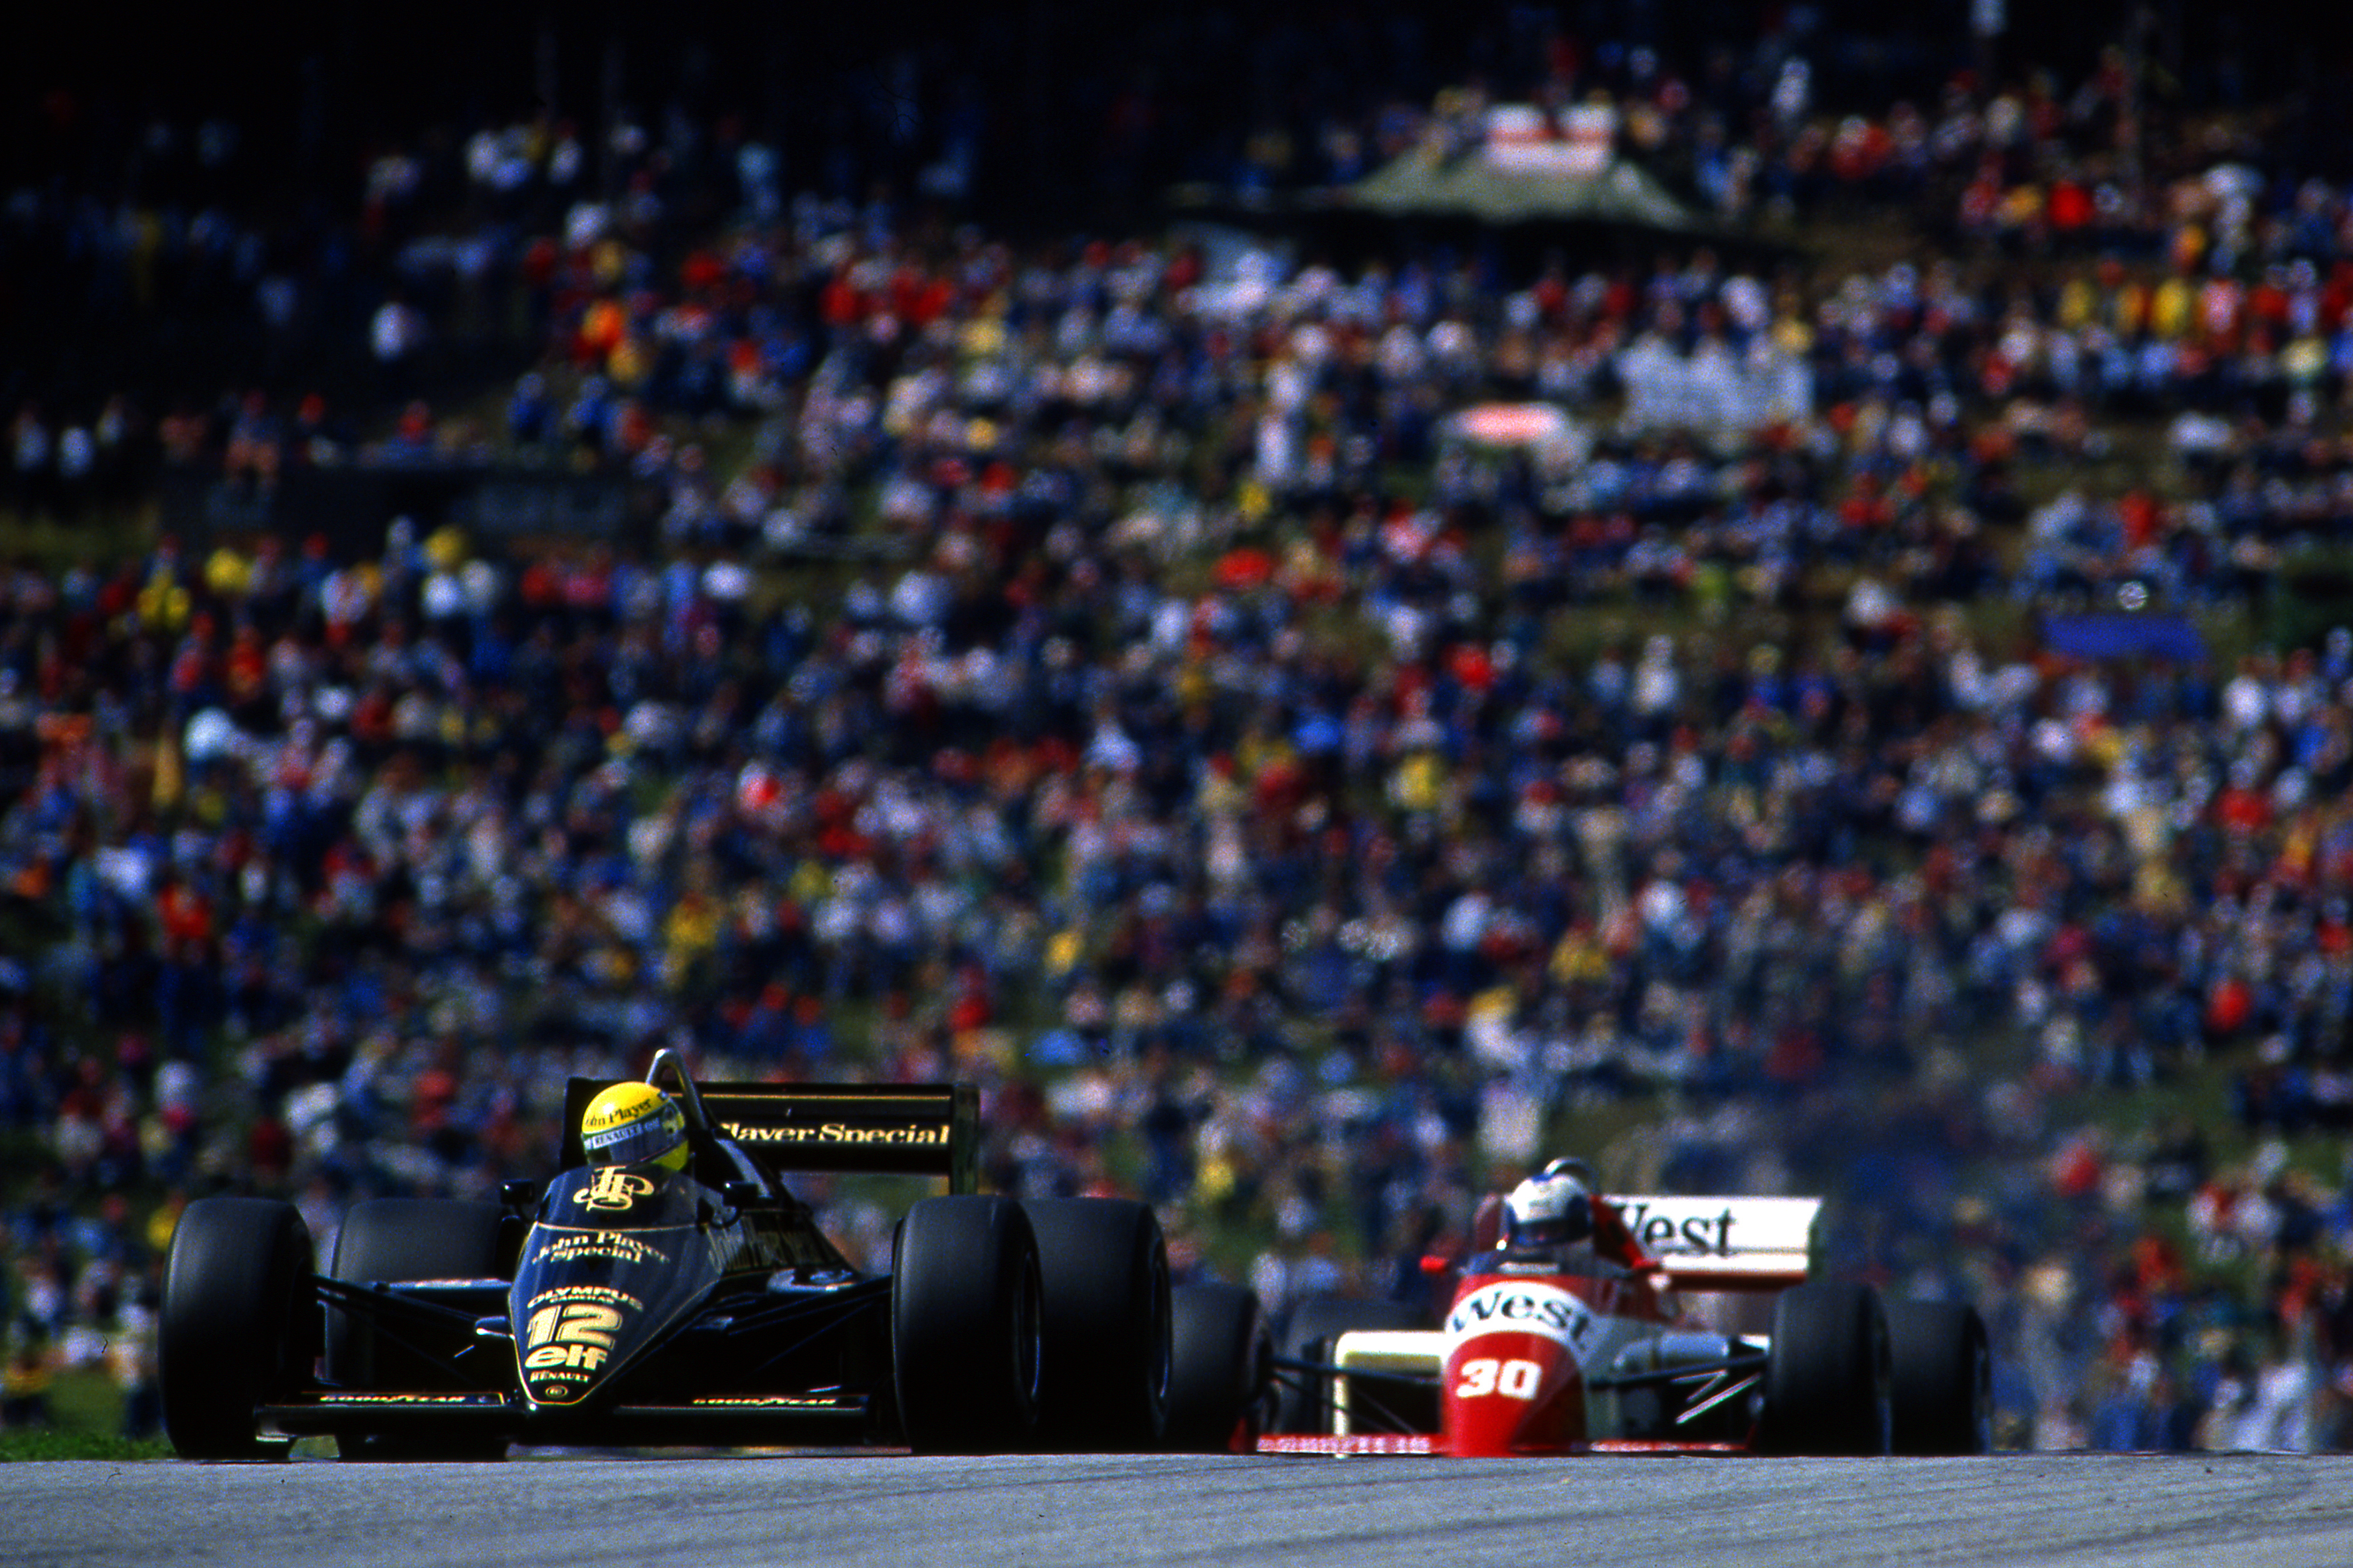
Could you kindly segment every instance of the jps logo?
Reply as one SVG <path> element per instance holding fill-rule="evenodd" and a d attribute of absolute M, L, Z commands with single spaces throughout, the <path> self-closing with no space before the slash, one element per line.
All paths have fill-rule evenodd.
<path fill-rule="evenodd" d="M 638 1198 L 651 1194 L 655 1189 L 655 1183 L 649 1178 L 615 1167 L 607 1167 L 598 1171 L 591 1185 L 575 1194 L 574 1201 L 595 1210 L 617 1211 L 628 1209 Z"/>

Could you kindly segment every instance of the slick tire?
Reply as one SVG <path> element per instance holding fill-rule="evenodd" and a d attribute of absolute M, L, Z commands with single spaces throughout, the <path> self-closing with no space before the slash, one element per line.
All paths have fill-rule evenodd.
<path fill-rule="evenodd" d="M 1246 1452 L 1271 1419 L 1272 1341 L 1254 1290 L 1214 1282 L 1178 1286 L 1172 1293 L 1170 1388 L 1164 1447 L 1190 1452 Z"/>
<path fill-rule="evenodd" d="M 1990 1450 L 1993 1405 L 1990 1355 L 1984 1324 L 1974 1307 L 1959 1302 L 1894 1300 L 1884 1302 L 1893 1368 L 1893 1451 L 1907 1455 L 1947 1456 L 1982 1454 Z"/>
<path fill-rule="evenodd" d="M 1023 1204 L 1039 1245 L 1044 1326 L 1039 1444 L 1046 1448 L 1066 1451 L 1141 1451 L 1159 1447 L 1166 1431 L 1171 1373 L 1171 1283 L 1163 1232 L 1151 1208 L 1138 1202 L 1096 1198 L 1035 1200 Z"/>
<path fill-rule="evenodd" d="M 290 1204 L 261 1199 L 215 1196 L 190 1204 L 180 1218 L 169 1251 L 158 1331 L 158 1380 L 165 1433 L 181 1457 L 203 1459 L 242 1459 L 285 1455 L 286 1444 L 267 1442 L 258 1435 L 257 1407 L 297 1391 L 307 1380 L 320 1343 L 312 1286 L 313 1249 L 307 1226 Z"/>
<path fill-rule="evenodd" d="M 1042 1295 L 1038 1248 L 1029 1218 L 1018 1203 L 997 1196 L 955 1195 L 924 1199 L 912 1205 L 897 1234 L 890 1306 L 896 1400 L 904 1440 L 919 1453 L 1028 1452 L 1038 1436 L 1043 1334 Z"/>
<path fill-rule="evenodd" d="M 498 1203 L 422 1199 L 375 1199 L 353 1204 L 339 1234 L 331 1273 L 338 1280 L 367 1284 L 429 1279 L 503 1278 L 503 1208 Z M 332 1310 L 327 1312 L 325 1369 L 329 1381 L 348 1389 L 385 1391 L 453 1391 L 479 1385 L 458 1376 L 444 1363 L 380 1331 L 361 1314 Z M 346 1460 L 486 1460 L 504 1458 L 504 1439 L 470 1436 L 459 1440 L 418 1435 L 353 1434 L 338 1438 L 338 1453 Z"/>
<path fill-rule="evenodd" d="M 1293 1310 L 1280 1342 L 1283 1359 L 1329 1363 L 1334 1342 L 1343 1333 L 1362 1331 L 1417 1330 L 1430 1327 L 1427 1313 L 1409 1302 L 1314 1296 L 1301 1300 Z M 1332 1429 L 1333 1378 L 1283 1370 L 1279 1376 L 1273 1431 L 1283 1434 L 1320 1434 Z M 1366 1429 L 1387 1429 L 1393 1425 L 1435 1430 L 1434 1397 L 1429 1410 L 1392 1408 L 1417 1404 L 1413 1391 L 1385 1389 L 1377 1396 L 1384 1409 Z"/>
<path fill-rule="evenodd" d="M 1886 1321 L 1876 1294 L 1867 1287 L 1847 1282 L 1813 1282 L 1785 1290 L 1775 1301 L 1758 1447 L 1769 1452 L 1792 1455 L 1870 1456 L 1889 1453 L 1893 1418 L 1893 1368 Z"/>

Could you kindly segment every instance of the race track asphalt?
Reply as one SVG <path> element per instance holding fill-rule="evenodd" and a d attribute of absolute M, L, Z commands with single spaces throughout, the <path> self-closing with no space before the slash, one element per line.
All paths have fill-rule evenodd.
<path fill-rule="evenodd" d="M 1599 1457 L 1557 1461 L 1082 1457 L 955 1459 L 828 1455 L 655 1458 L 529 1458 L 495 1465 L 28 1464 L 0 1467 L 0 1568 L 58 1564 L 589 1568 L 773 1563 L 1055 1567 L 1103 1563 L 1440 1564 L 1750 1563 L 2263 1564 L 2353 1563 L 2353 1457 L 2010 1455 L 1967 1460 L 1840 1460 Z"/>

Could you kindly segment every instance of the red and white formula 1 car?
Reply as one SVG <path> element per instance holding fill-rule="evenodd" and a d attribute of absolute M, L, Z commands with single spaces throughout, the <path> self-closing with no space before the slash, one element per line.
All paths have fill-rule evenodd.
<path fill-rule="evenodd" d="M 1982 1453 L 1990 1447 L 1991 1366 L 1979 1314 L 1965 1303 L 1883 1301 L 1867 1285 L 1817 1279 L 1819 1200 L 1653 1195 L 1594 1200 L 1591 1243 L 1541 1257 L 1501 1248 L 1424 1262 L 1429 1272 L 1455 1280 L 1440 1327 L 1402 1303 L 1317 1300 L 1300 1306 L 1275 1367 L 1284 1388 L 1279 1414 L 1257 1449 L 1273 1453 L 1421 1453 L 1479 1457 L 1634 1450 L 1842 1455 Z M 1473 1234 L 1494 1237 L 1491 1198 Z"/>

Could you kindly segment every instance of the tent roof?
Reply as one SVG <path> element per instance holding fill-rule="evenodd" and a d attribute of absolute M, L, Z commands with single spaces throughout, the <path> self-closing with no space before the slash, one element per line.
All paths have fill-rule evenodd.
<path fill-rule="evenodd" d="M 1475 153 L 1447 161 L 1415 150 L 1340 192 L 1345 207 L 1394 216 L 1462 216 L 1491 224 L 1559 221 L 1623 224 L 1696 233 L 1711 226 L 1683 205 L 1651 174 L 1629 160 L 1613 157 L 1590 175 L 1505 167 Z"/>

